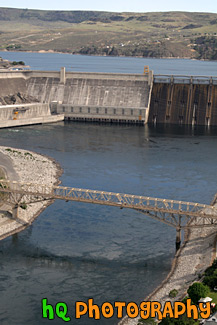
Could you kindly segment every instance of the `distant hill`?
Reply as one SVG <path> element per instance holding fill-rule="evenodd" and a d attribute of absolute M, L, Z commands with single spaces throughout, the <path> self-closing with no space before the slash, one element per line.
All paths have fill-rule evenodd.
<path fill-rule="evenodd" d="M 182 57 L 217 60 L 217 14 L 209 13 L 171 12 L 137 13 L 100 12 L 96 11 L 52 11 L 6 8 L 0 8 L 0 50 L 41 51 L 54 51 L 68 53 L 76 53 L 94 55 L 100 55 L 154 57 Z"/>

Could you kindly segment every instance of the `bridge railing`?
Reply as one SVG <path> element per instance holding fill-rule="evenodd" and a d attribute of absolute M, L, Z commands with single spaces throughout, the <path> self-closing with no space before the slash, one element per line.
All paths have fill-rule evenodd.
<path fill-rule="evenodd" d="M 61 187 L 54 187 L 54 197 L 63 197 L 79 201 L 80 200 L 84 200 L 92 202 L 98 201 L 99 202 L 105 202 L 112 203 L 115 205 L 123 207 L 132 207 L 140 209 L 164 210 L 165 212 L 174 211 L 174 213 L 178 211 L 190 213 L 194 214 L 198 214 L 198 211 L 209 210 L 213 208 L 208 205 L 190 202 L 186 202 L 175 200 L 171 200 L 142 196 L 102 191 L 84 189 Z"/>
<path fill-rule="evenodd" d="M 100 204 L 131 208 L 143 210 L 158 211 L 183 215 L 196 216 L 201 215 L 213 215 L 214 207 L 204 204 L 174 200 L 155 198 L 144 196 L 133 195 L 127 194 L 93 190 L 74 188 L 59 186 L 51 186 L 40 184 L 25 183 L 0 180 L 0 192 L 16 193 L 20 194 L 33 196 L 37 198 L 42 197 L 48 199 L 60 199 L 68 201 L 69 200 L 83 202 Z"/>

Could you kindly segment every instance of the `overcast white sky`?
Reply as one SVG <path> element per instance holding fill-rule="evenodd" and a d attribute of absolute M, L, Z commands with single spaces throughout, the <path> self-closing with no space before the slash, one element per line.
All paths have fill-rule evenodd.
<path fill-rule="evenodd" d="M 155 1 L 147 0 L 111 0 L 107 1 L 103 0 L 83 0 L 81 1 L 69 0 L 6 0 L 0 0 L 0 7 L 26 8 L 33 9 L 63 10 L 89 10 L 108 11 L 131 12 L 140 12 L 163 11 L 185 11 L 210 12 L 217 13 L 217 0 L 179 0 L 181 1 L 173 0 L 153 0 Z"/>

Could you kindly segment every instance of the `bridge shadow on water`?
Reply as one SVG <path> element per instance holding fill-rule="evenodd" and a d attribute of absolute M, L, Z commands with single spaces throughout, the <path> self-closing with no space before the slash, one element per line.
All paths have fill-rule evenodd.
<path fill-rule="evenodd" d="M 133 210 L 99 206 L 83 203 L 56 201 L 39 216 L 32 226 L 24 231 L 13 241 L 9 238 L 1 242 L 0 247 L 1 260 L 0 265 L 1 291 L 4 298 L 1 305 L 0 322 L 4 323 L 6 319 L 13 325 L 29 323 L 35 325 L 42 324 L 40 302 L 43 297 L 47 297 L 49 302 L 54 304 L 61 300 L 67 302 L 72 309 L 76 300 L 85 301 L 92 296 L 99 305 L 104 301 L 127 300 L 140 301 L 161 282 L 169 270 L 175 250 L 175 230 Z M 216 191 L 216 168 L 217 154 L 216 150 L 217 138 L 216 128 L 191 128 L 172 126 L 151 125 L 143 127 L 112 125 L 97 125 L 68 122 L 54 125 L 28 127 L 9 130 L 0 130 L 0 141 L 5 145 L 34 151 L 51 156 L 59 162 L 64 170 L 61 180 L 63 186 L 101 190 L 204 203 L 209 204 Z M 73 318 L 73 324 L 88 325 L 96 322 L 85 319 L 78 323 Z M 115 324 L 114 320 L 108 321 L 101 320 L 100 324 Z M 9 313 L 8 305 L 14 306 L 13 313 Z M 59 324 L 57 319 L 53 324 Z"/>

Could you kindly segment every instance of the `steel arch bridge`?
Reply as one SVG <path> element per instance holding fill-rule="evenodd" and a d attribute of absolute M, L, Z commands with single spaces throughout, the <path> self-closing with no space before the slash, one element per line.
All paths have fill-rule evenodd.
<path fill-rule="evenodd" d="M 14 218 L 18 218 L 18 208 L 24 204 L 40 202 L 40 201 L 58 199 L 68 201 L 72 201 L 90 203 L 117 207 L 122 208 L 128 208 L 136 210 L 148 216 L 175 228 L 177 232 L 176 241 L 177 246 L 179 246 L 181 241 L 181 230 L 183 229 L 199 227 L 212 227 L 217 224 L 217 207 L 214 206 L 215 199 L 211 205 L 173 200 L 154 198 L 150 197 L 110 192 L 59 186 L 52 186 L 41 184 L 25 183 L 6 180 L 0 180 L 0 200 L 8 203 L 12 206 L 13 216 Z"/>

